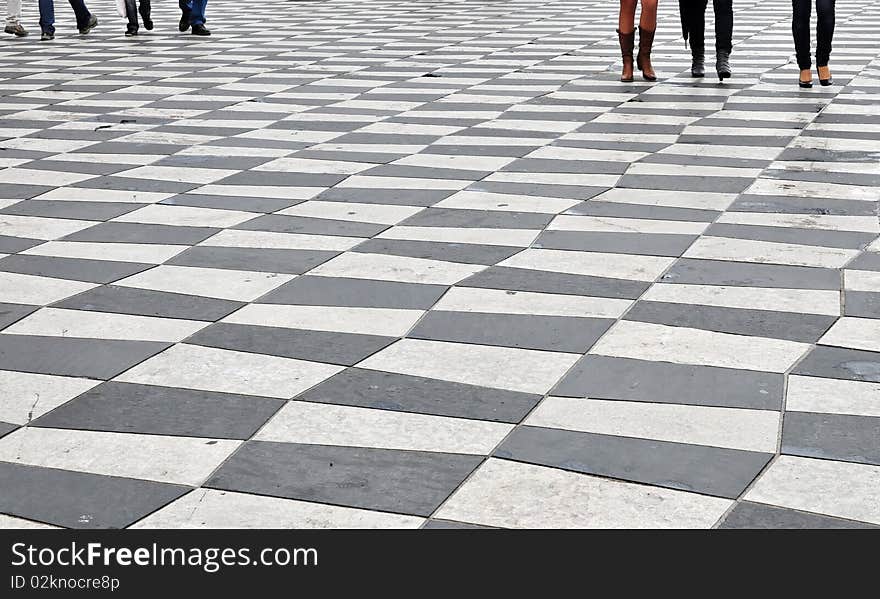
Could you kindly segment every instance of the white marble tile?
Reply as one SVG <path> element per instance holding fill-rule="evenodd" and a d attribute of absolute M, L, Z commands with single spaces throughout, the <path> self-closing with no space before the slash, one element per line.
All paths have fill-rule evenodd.
<path fill-rule="evenodd" d="M 424 522 L 423 518 L 294 500 L 210 489 L 196 489 L 128 528 L 135 529 L 330 529 L 334 528 L 353 529 L 416 529 Z"/>
<path fill-rule="evenodd" d="M 180 226 L 209 227 L 231 227 L 261 215 L 257 213 L 186 206 L 162 205 L 154 204 L 141 208 L 118 217 L 112 220 L 119 222 L 123 222 Z"/>
<path fill-rule="evenodd" d="M 705 192 L 697 192 L 658 190 L 630 189 L 617 188 L 607 191 L 595 197 L 590 201 L 608 202 L 695 209 L 706 210 L 726 210 L 736 198 L 736 194 Z"/>
<path fill-rule="evenodd" d="M 683 257 L 744 262 L 777 264 L 838 269 L 844 266 L 860 252 L 857 250 L 843 249 L 774 242 L 706 236 L 699 239 L 684 253 Z"/>
<path fill-rule="evenodd" d="M 880 292 L 880 271 L 869 271 L 851 270 L 847 269 L 844 272 L 845 289 L 853 291 L 876 292 Z"/>
<path fill-rule="evenodd" d="M 106 202 L 123 203 L 138 203 L 153 204 L 172 197 L 176 194 L 153 192 L 106 189 L 97 189 L 78 187 L 59 187 L 34 198 L 41 200 L 68 201 Z"/>
<path fill-rule="evenodd" d="M 588 353 L 594 354 L 663 362 L 701 365 L 771 372 L 785 372 L 806 353 L 811 345 L 805 343 L 716 332 L 697 329 L 631 321 L 620 321 L 613 326 Z"/>
<path fill-rule="evenodd" d="M 241 301 L 252 301 L 292 279 L 294 275 L 221 269 L 217 269 L 164 265 L 131 276 L 114 283 L 116 285 L 201 296 Z"/>
<path fill-rule="evenodd" d="M 592 216 L 579 216 L 561 215 L 554 218 L 547 228 L 552 230 L 629 233 L 694 235 L 700 235 L 708 227 L 708 223 L 697 222 L 642 219 Z"/>
<path fill-rule="evenodd" d="M 842 414 L 880 417 L 880 382 L 855 381 L 843 379 L 832 379 L 795 375 L 788 377 L 786 411 Z"/>
<path fill-rule="evenodd" d="M 479 468 L 440 509 L 436 516 L 441 518 L 508 528 L 584 528 L 599 529 L 622 528 L 684 528 L 707 529 L 712 527 L 733 503 L 729 500 L 662 488 L 639 485 L 533 465 L 491 459 Z"/>
<path fill-rule="evenodd" d="M 277 212 L 285 215 L 328 219 L 393 225 L 423 210 L 421 206 L 410 206 L 354 203 L 311 200 Z"/>
<path fill-rule="evenodd" d="M 398 337 L 404 336 L 425 312 L 421 310 L 295 305 L 265 304 L 250 304 L 223 319 L 224 322 L 243 324 L 312 330 L 329 331 Z"/>
<path fill-rule="evenodd" d="M 497 171 L 516 159 L 498 156 L 477 156 L 429 154 L 422 153 L 408 156 L 397 160 L 391 163 L 396 165 L 434 168 L 485 171 Z"/>
<path fill-rule="evenodd" d="M 16 273 L 0 272 L 0 303 L 13 303 L 35 305 L 44 305 L 53 303 L 93 288 L 99 286 L 91 283 Z"/>
<path fill-rule="evenodd" d="M 327 404 L 290 401 L 254 436 L 257 440 L 307 444 L 378 448 L 463 454 L 488 455 L 512 429 L 513 425 L 485 421 Z"/>
<path fill-rule="evenodd" d="M 375 237 L 383 239 L 408 240 L 462 244 L 474 244 L 500 246 L 527 247 L 540 235 L 540 230 L 526 229 L 509 229 L 466 227 L 436 227 L 396 226 L 388 229 Z"/>
<path fill-rule="evenodd" d="M 0 530 L 11 530 L 34 529 L 57 529 L 58 527 L 11 516 L 0 514 Z"/>
<path fill-rule="evenodd" d="M 0 370 L 0 421 L 23 425 L 98 385 L 100 381 L 79 378 L 55 376 Z"/>
<path fill-rule="evenodd" d="M 1 334 L 38 335 L 42 336 L 151 341 L 164 342 L 179 342 L 201 329 L 208 326 L 209 322 L 132 315 L 78 310 L 70 310 L 46 307 L 39 310 L 4 329 Z"/>
<path fill-rule="evenodd" d="M 875 202 L 880 201 L 880 189 L 864 186 L 848 185 L 820 182 L 801 181 L 777 179 L 759 179 L 745 191 L 749 194 L 766 195 L 778 195 L 798 197 L 818 198 L 841 199 Z"/>
<path fill-rule="evenodd" d="M 116 176 L 131 178 L 198 184 L 208 184 L 230 176 L 239 172 L 235 170 L 215 169 L 169 166 L 144 166 L 133 169 L 116 173 Z"/>
<path fill-rule="evenodd" d="M 880 494 L 880 466 L 789 456 L 780 456 L 745 495 L 746 500 L 845 518 L 880 524 L 880 502 L 875 501 Z"/>
<path fill-rule="evenodd" d="M 12 184 L 31 185 L 38 181 L 42 185 L 60 186 L 76 184 L 96 177 L 94 175 L 60 171 L 40 170 L 14 167 L 0 170 L 0 184 Z"/>
<path fill-rule="evenodd" d="M 335 236 L 258 231 L 227 229 L 221 231 L 197 245 L 201 246 L 250 248 L 263 249 L 325 250 L 330 251 L 345 251 L 364 242 L 362 238 Z"/>
<path fill-rule="evenodd" d="M 580 356 L 575 354 L 421 340 L 404 339 L 377 353 L 357 365 L 361 368 L 412 375 L 496 388 L 542 394 L 548 392 Z"/>
<path fill-rule="evenodd" d="M 579 204 L 581 200 L 535 196 L 469 191 L 461 191 L 433 205 L 438 208 L 452 208 L 482 210 L 508 211 L 553 214 L 561 212 Z"/>
<path fill-rule="evenodd" d="M 189 194 L 226 196 L 231 197 L 247 197 L 290 200 L 307 200 L 312 198 L 324 191 L 324 187 L 310 187 L 239 185 L 231 185 L 209 184 L 188 192 Z"/>
<path fill-rule="evenodd" d="M 643 295 L 642 299 L 652 301 L 760 310 L 840 316 L 840 292 L 833 290 L 790 289 L 778 288 L 738 287 L 680 284 L 656 283 Z"/>
<path fill-rule="evenodd" d="M 776 452 L 780 415 L 777 411 L 681 405 L 674 404 L 549 397 L 532 412 L 526 421 L 527 425 L 625 437 L 640 438 L 772 453 Z"/>
<path fill-rule="evenodd" d="M 353 175 L 335 186 L 341 188 L 391 189 L 413 189 L 458 191 L 472 184 L 472 181 L 458 180 L 381 176 Z"/>
<path fill-rule="evenodd" d="M 98 474 L 198 486 L 240 445 L 241 441 L 76 430 L 24 427 L 0 439 L 0 461 Z"/>
<path fill-rule="evenodd" d="M 311 270 L 309 275 L 385 280 L 404 282 L 451 285 L 484 269 L 486 266 L 456 263 L 427 259 L 387 255 L 383 254 L 345 253 Z"/>
<path fill-rule="evenodd" d="M 716 222 L 722 223 L 774 227 L 789 227 L 811 229 L 841 231 L 855 231 L 871 233 L 880 233 L 880 220 L 872 216 L 821 215 L 811 214 L 785 214 L 763 213 L 729 212 L 722 215 Z"/>
<path fill-rule="evenodd" d="M 484 313 L 511 314 L 526 314 L 554 316 L 613 318 L 619 318 L 632 304 L 631 300 L 583 296 L 489 289 L 460 287 L 452 287 L 432 309 L 437 310 Z"/>
<path fill-rule="evenodd" d="M 72 258 L 155 264 L 159 264 L 190 248 L 190 246 L 180 245 L 144 244 L 124 243 L 103 243 L 60 241 L 50 241 L 19 253 L 26 255 L 33 255 Z"/>
<path fill-rule="evenodd" d="M 0 214 L 0 235 L 6 236 L 28 238 L 42 240 L 54 240 L 93 226 L 98 223 L 90 221 L 73 220 Z"/>
<path fill-rule="evenodd" d="M 869 318 L 843 317 L 832 326 L 819 341 L 820 344 L 871 351 L 880 351 L 880 320 Z"/>
<path fill-rule="evenodd" d="M 172 347 L 125 372 L 115 379 L 126 382 L 272 397 L 287 399 L 319 383 L 343 369 L 338 366 L 280 357 L 182 344 Z"/>
<path fill-rule="evenodd" d="M 288 157 L 282 157 L 254 168 L 255 171 L 264 171 L 298 173 L 339 174 L 352 175 L 376 166 L 373 163 L 325 160 Z"/>

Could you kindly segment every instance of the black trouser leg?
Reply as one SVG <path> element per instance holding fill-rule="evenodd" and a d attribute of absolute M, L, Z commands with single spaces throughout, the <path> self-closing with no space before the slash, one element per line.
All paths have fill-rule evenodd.
<path fill-rule="evenodd" d="M 716 50 L 729 53 L 732 52 L 733 12 L 733 0 L 713 0 L 714 4 L 715 20 Z"/>
<path fill-rule="evenodd" d="M 817 41 L 816 62 L 818 67 L 823 67 L 828 65 L 832 49 L 832 43 L 835 24 L 835 0 L 816 0 L 817 16 L 818 21 L 817 32 Z"/>
<path fill-rule="evenodd" d="M 128 26 L 129 30 L 137 31 L 139 27 L 138 12 L 136 0 L 125 0 L 125 6 L 126 16 L 128 20 Z"/>
<path fill-rule="evenodd" d="M 812 0 L 792 0 L 793 10 L 792 30 L 793 34 L 798 65 L 801 70 L 810 69 L 812 65 L 810 49 L 810 23 L 812 7 Z"/>
<path fill-rule="evenodd" d="M 151 15 L 151 4 L 150 0 L 140 0 L 139 5 L 139 11 L 141 15 L 144 20 L 149 20 Z"/>
<path fill-rule="evenodd" d="M 686 20 L 689 31 L 690 46 L 692 50 L 700 54 L 704 53 L 705 41 L 705 12 L 708 4 L 708 0 L 690 0 L 687 4 L 687 11 Z"/>

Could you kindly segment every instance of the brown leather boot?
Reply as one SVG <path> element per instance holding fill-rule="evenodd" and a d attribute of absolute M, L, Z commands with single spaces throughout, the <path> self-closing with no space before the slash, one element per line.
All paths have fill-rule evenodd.
<path fill-rule="evenodd" d="M 622 82 L 634 82 L 634 77 L 633 73 L 634 71 L 633 65 L 634 59 L 633 54 L 635 42 L 635 32 L 623 33 L 617 30 L 623 61 L 623 71 L 620 80 Z"/>
<path fill-rule="evenodd" d="M 639 27 L 639 49 L 637 59 L 637 68 L 642 72 L 643 78 L 647 81 L 656 81 L 657 79 L 651 63 L 651 54 L 655 32 Z"/>

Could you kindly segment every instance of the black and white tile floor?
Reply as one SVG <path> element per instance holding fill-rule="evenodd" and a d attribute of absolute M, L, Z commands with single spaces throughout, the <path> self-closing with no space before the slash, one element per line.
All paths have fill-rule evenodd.
<path fill-rule="evenodd" d="M 157 2 L 156 30 L 128 40 L 109 0 L 91 1 L 102 25 L 87 37 L 76 36 L 67 6 L 58 6 L 58 39 L 0 39 L 0 517 L 1 526 L 124 527 L 628 527 L 856 527 L 880 524 L 880 2 L 839 0 L 834 88 L 797 89 L 787 0 L 737 1 L 733 81 L 690 80 L 674 2 L 664 1 L 655 59 L 661 82 L 619 84 L 615 2 L 608 0 L 329 0 L 317 2 L 211 0 L 209 40 L 176 32 L 176 2 Z M 36 29 L 32 1 L 26 23 Z"/>

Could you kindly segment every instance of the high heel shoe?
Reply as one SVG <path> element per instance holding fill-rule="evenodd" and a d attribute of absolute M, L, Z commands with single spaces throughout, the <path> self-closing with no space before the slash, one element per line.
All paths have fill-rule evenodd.
<path fill-rule="evenodd" d="M 647 81 L 652 82 L 657 80 L 654 70 L 651 63 L 651 53 L 655 32 L 639 27 L 639 51 L 637 57 L 637 67 L 642 73 L 643 78 Z"/>
<path fill-rule="evenodd" d="M 722 51 L 718 50 L 716 56 L 716 70 L 719 80 L 723 82 L 726 79 L 731 77 L 732 75 L 731 69 L 729 61 L 730 53 L 726 51 Z"/>
<path fill-rule="evenodd" d="M 818 67 L 819 82 L 821 86 L 830 86 L 833 84 L 833 80 L 830 69 L 827 65 Z"/>
<path fill-rule="evenodd" d="M 813 88 L 812 77 L 812 73 L 810 69 L 802 69 L 800 73 L 799 82 L 799 88 Z"/>
<path fill-rule="evenodd" d="M 633 69 L 633 54 L 635 42 L 635 32 L 623 33 L 617 30 L 622 56 L 624 69 L 620 79 L 621 82 L 634 82 Z"/>

